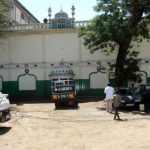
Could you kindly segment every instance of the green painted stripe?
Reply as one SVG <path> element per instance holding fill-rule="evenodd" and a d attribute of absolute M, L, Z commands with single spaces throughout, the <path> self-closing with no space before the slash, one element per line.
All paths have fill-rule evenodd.
<path fill-rule="evenodd" d="M 16 81 L 3 81 L 2 88 L 3 89 L 2 91 L 3 93 L 7 93 L 11 96 L 42 96 L 51 96 L 51 84 L 50 80 L 44 80 L 46 81 L 41 80 L 37 80 L 36 84 L 37 88 L 35 91 L 19 91 L 18 88 L 18 82 Z M 78 96 L 104 96 L 104 89 L 101 88 L 97 89 L 90 89 L 90 83 L 89 79 L 76 79 L 75 82 L 75 88 Z M 111 80 L 112 85 L 114 84 L 114 80 Z M 150 77 L 148 80 L 150 81 Z"/>

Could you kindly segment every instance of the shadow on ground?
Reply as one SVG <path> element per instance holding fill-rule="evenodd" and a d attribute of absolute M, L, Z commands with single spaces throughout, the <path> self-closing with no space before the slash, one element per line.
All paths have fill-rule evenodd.
<path fill-rule="evenodd" d="M 53 110 L 72 110 L 72 109 L 76 110 L 80 109 L 79 105 L 78 107 L 68 106 L 61 106 L 60 108 L 56 108 Z"/>
<path fill-rule="evenodd" d="M 104 107 L 96 107 L 97 110 L 102 111 L 106 111 L 106 108 Z"/>
<path fill-rule="evenodd" d="M 34 103 L 32 104 L 39 103 L 53 103 L 53 102 L 50 97 L 10 97 L 10 103 L 13 104 L 20 105 L 20 106 L 24 104 L 30 104 Z M 126 108 L 120 108 L 119 111 L 122 112 L 127 113 L 131 113 L 135 115 L 139 114 L 144 116 L 145 115 L 150 115 L 150 111 L 148 112 L 143 112 L 139 111 L 139 107 L 130 107 Z M 79 103 L 97 102 L 104 100 L 104 97 L 77 97 Z M 104 107 L 99 107 L 95 108 L 98 109 L 100 111 L 106 111 L 106 108 Z M 62 109 L 73 109 L 69 107 L 69 108 L 68 107 L 64 108 L 66 107 L 60 109 Z M 78 109 L 80 108 L 76 108 L 74 109 Z M 58 110 L 59 110 L 59 109 L 55 109 Z"/>
<path fill-rule="evenodd" d="M 7 134 L 5 133 L 9 132 L 12 127 L 6 127 L 0 126 L 0 135 Z"/>
<path fill-rule="evenodd" d="M 10 97 L 9 99 L 11 104 L 23 105 L 24 104 L 39 103 L 52 103 L 52 100 L 50 98 L 46 97 Z"/>
<path fill-rule="evenodd" d="M 13 104 L 21 105 L 31 103 L 53 103 L 53 102 L 50 97 L 10 97 L 10 103 Z M 79 103 L 95 102 L 97 102 L 103 100 L 103 98 L 101 97 L 77 97 Z"/>
<path fill-rule="evenodd" d="M 139 107 L 127 107 L 125 108 L 121 108 L 120 107 L 119 112 L 128 113 L 126 114 L 132 113 L 134 115 L 139 115 L 146 116 L 150 116 L 150 112 L 141 111 L 140 112 Z M 102 111 L 106 111 L 106 108 L 104 107 L 96 107 L 97 110 Z"/>

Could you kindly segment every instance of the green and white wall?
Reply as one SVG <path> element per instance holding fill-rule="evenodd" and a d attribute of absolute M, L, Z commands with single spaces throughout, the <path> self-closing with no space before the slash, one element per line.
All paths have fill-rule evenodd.
<path fill-rule="evenodd" d="M 60 30 L 36 30 L 18 31 L 8 33 L 7 37 L 0 41 L 0 88 L 3 93 L 8 93 L 12 96 L 51 96 L 49 73 L 53 66 L 59 65 L 59 62 L 63 60 L 65 64 L 71 66 L 75 74 L 75 78 L 76 88 L 78 95 L 83 96 L 92 95 L 99 96 L 103 96 L 103 90 L 106 85 L 110 80 L 109 75 L 107 71 L 108 63 L 112 63 L 116 57 L 116 51 L 112 54 L 108 56 L 105 55 L 99 51 L 97 51 L 93 54 L 90 54 L 89 50 L 84 47 L 82 39 L 78 37 L 77 30 L 73 29 L 68 29 Z M 149 81 L 150 71 L 150 44 L 145 41 L 136 49 L 139 49 L 141 53 L 140 53 L 139 57 L 142 58 L 142 62 L 141 66 L 143 71 L 147 72 L 147 78 Z M 101 62 L 101 65 L 106 67 L 105 72 L 97 71 L 97 62 Z M 143 73 L 144 82 L 146 82 L 145 78 Z"/>

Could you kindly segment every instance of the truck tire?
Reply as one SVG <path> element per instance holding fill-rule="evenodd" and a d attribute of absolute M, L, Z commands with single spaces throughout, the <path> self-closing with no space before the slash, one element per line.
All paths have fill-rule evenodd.
<path fill-rule="evenodd" d="M 78 108 L 78 101 L 75 101 L 74 103 L 74 107 L 77 108 Z"/>
<path fill-rule="evenodd" d="M 55 109 L 58 109 L 60 106 L 59 102 L 55 102 Z"/>

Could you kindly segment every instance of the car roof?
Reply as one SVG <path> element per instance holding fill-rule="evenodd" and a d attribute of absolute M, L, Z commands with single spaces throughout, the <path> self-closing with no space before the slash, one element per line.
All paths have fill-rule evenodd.
<path fill-rule="evenodd" d="M 124 89 L 129 90 L 129 88 L 127 87 L 116 87 L 113 89 L 117 90 Z"/>

